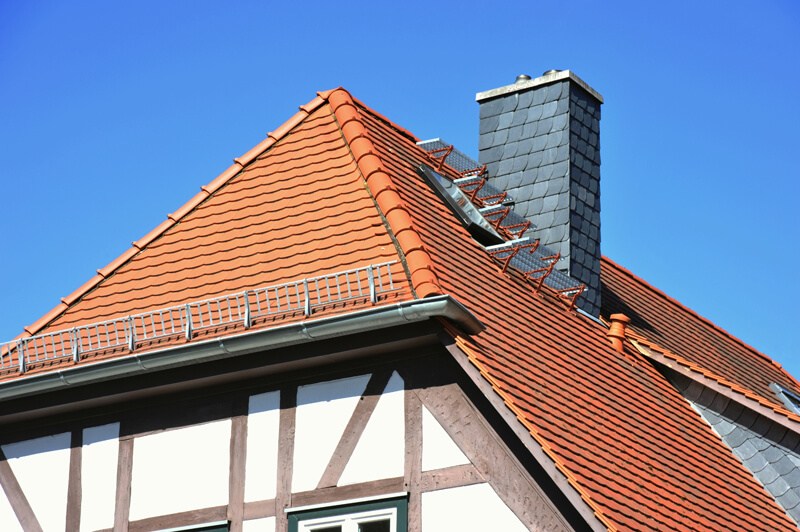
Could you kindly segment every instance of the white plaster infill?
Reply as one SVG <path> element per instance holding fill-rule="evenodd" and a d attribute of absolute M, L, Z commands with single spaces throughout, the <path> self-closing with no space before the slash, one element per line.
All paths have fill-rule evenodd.
<path fill-rule="evenodd" d="M 476 94 L 476 101 L 479 102 L 501 96 L 568 79 L 571 80 L 595 98 L 602 104 L 604 101 L 603 96 L 575 74 L 569 70 L 564 70 L 546 74 L 540 77 L 529 80 L 482 92 Z"/>

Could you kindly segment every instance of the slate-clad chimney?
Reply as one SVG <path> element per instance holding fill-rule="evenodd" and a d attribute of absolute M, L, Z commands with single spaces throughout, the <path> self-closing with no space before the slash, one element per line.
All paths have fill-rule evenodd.
<path fill-rule="evenodd" d="M 537 238 L 555 252 L 560 251 L 562 258 L 557 267 L 588 287 L 580 306 L 595 317 L 600 314 L 600 171 L 599 130 L 601 95 L 570 71 L 548 71 L 541 77 L 533 79 L 520 75 L 514 84 L 477 94 L 476 99 L 480 105 L 479 161 L 486 165 L 490 182 L 513 197 L 516 212 L 530 220 L 537 229 L 525 235 Z"/>

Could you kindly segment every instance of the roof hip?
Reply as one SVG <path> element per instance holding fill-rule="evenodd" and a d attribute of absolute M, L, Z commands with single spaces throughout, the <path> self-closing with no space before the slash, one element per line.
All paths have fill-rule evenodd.
<path fill-rule="evenodd" d="M 411 275 L 411 283 L 417 295 L 422 298 L 440 295 L 444 293 L 434 269 L 433 262 L 420 237 L 406 208 L 373 145 L 361 120 L 359 111 L 351 96 L 346 90 L 340 88 L 325 94 L 357 164 L 366 181 L 369 188 L 398 243 L 401 251 L 405 256 L 406 264 Z"/>

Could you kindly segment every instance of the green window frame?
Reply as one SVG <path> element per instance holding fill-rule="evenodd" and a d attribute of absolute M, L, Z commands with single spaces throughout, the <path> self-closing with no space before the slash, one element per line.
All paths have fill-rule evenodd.
<path fill-rule="evenodd" d="M 288 532 L 299 532 L 312 531 L 316 529 L 323 530 L 329 530 L 331 526 L 335 527 L 344 520 L 351 524 L 361 521 L 369 522 L 370 517 L 379 516 L 381 510 L 393 510 L 395 526 L 393 532 L 407 532 L 407 510 L 408 504 L 407 495 L 371 501 L 334 503 L 323 508 L 310 508 L 306 510 L 300 509 L 290 512 L 288 516 Z"/>

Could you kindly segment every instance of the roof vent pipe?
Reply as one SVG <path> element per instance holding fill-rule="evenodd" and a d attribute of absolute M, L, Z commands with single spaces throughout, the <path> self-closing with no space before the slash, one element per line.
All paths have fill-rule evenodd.
<path fill-rule="evenodd" d="M 542 75 L 542 76 L 546 76 L 558 73 L 559 72 L 561 72 L 561 70 L 560 70 L 550 69 L 552 70 L 545 71 Z"/>
<path fill-rule="evenodd" d="M 520 83 L 531 80 L 531 77 L 527 75 L 523 74 L 516 76 L 515 84 L 516 83 Z"/>
<path fill-rule="evenodd" d="M 624 352 L 623 341 L 625 338 L 625 331 L 631 320 L 623 314 L 613 314 L 610 316 L 611 326 L 607 333 L 612 345 L 617 352 L 622 353 Z"/>

